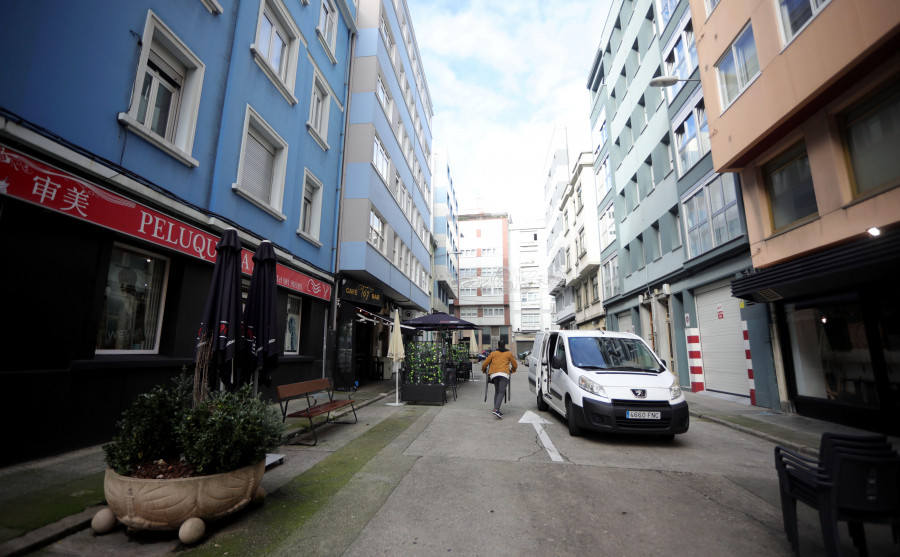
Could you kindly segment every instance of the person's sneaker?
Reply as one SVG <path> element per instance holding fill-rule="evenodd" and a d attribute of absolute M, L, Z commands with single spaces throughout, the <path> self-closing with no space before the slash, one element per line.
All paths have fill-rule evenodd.
<path fill-rule="evenodd" d="M 493 410 L 493 412 L 492 412 L 498 419 L 502 419 L 503 415 L 502 414 L 499 410 Z"/>

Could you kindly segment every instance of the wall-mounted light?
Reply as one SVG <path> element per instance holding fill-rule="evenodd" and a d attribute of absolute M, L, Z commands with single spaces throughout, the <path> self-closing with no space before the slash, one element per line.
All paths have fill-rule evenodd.
<path fill-rule="evenodd" d="M 867 230 L 867 231 L 872 237 L 876 237 L 880 235 L 880 229 L 877 227 L 872 227 Z"/>
<path fill-rule="evenodd" d="M 679 82 L 687 82 L 691 81 L 698 82 L 702 80 L 698 79 L 684 79 L 673 76 L 659 76 L 650 80 L 649 86 L 654 87 L 669 87 L 674 85 Z"/>

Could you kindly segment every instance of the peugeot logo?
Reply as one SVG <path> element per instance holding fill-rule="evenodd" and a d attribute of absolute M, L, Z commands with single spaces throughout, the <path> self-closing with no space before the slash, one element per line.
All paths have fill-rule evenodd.
<path fill-rule="evenodd" d="M 636 398 L 645 398 L 647 394 L 646 390 L 644 389 L 631 389 L 632 392 Z"/>

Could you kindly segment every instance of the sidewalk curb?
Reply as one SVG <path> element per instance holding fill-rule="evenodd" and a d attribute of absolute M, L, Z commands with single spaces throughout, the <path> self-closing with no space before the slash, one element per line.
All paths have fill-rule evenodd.
<path fill-rule="evenodd" d="M 90 526 L 93 516 L 104 506 L 92 506 L 77 514 L 66 517 L 52 524 L 46 525 L 23 535 L 0 544 L 0 556 L 9 557 L 24 555 L 77 532 Z"/>
<path fill-rule="evenodd" d="M 693 410 L 689 410 L 689 414 L 694 418 L 719 424 L 741 432 L 787 448 L 798 453 L 814 457 L 818 457 L 818 449 L 803 444 L 781 438 L 755 429 L 740 425 L 714 414 L 708 413 L 704 413 Z"/>
<path fill-rule="evenodd" d="M 94 515 L 106 505 L 90 507 L 76 514 L 64 518 L 54 523 L 46 525 L 0 544 L 0 557 L 11 557 L 24 555 L 51 544 L 58 540 L 90 527 Z M 388 391 L 364 400 L 354 401 L 356 411 L 394 394 L 396 390 L 392 388 Z M 297 427 L 284 432 L 281 439 L 282 444 L 286 444 L 294 438 L 307 432 L 309 427 Z M 347 410 L 336 414 L 333 417 L 338 418 L 352 412 L 352 410 Z"/>

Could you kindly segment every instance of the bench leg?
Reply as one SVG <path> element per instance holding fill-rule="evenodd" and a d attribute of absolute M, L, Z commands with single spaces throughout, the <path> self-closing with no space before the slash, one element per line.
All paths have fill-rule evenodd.
<path fill-rule="evenodd" d="M 326 416 L 326 423 L 347 424 L 354 424 L 358 422 L 358 418 L 355 411 L 355 406 L 351 402 L 351 409 L 353 413 L 354 417 L 354 421 L 350 422 L 351 421 L 337 421 L 333 419 L 329 420 Z M 330 418 L 330 412 L 329 415 Z"/>

